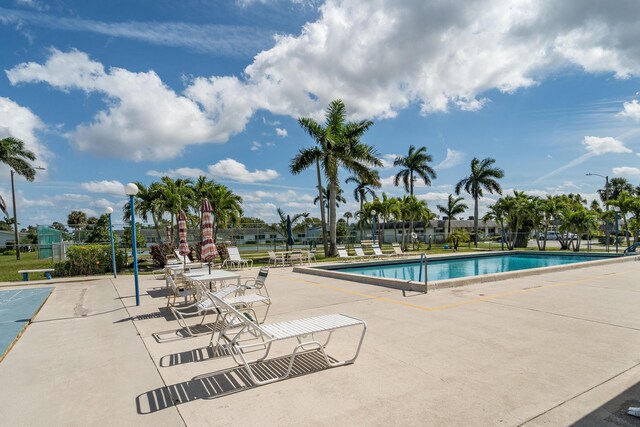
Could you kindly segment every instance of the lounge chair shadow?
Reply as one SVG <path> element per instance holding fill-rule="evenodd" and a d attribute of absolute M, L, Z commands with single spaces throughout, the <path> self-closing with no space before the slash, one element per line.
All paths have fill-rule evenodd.
<path fill-rule="evenodd" d="M 174 318 L 169 310 L 165 307 L 161 307 L 156 311 L 152 311 L 154 312 L 140 314 L 133 317 L 124 318 L 114 322 L 115 323 L 122 323 L 134 320 L 134 321 L 138 321 L 151 319 L 164 318 L 167 322 L 174 320 Z"/>
<path fill-rule="evenodd" d="M 204 399 L 215 399 L 257 387 L 248 375 L 245 367 L 236 367 L 222 370 L 195 377 L 187 381 L 151 390 L 136 397 L 136 406 L 139 414 L 147 414 L 157 412 L 181 404 Z M 322 371 L 331 368 L 325 361 L 321 353 L 317 351 L 310 351 L 299 354 L 294 363 L 291 374 L 288 378 L 301 376 Z M 254 373 L 260 380 L 264 380 L 282 375 L 286 372 L 290 357 L 290 355 L 267 360 L 263 362 L 252 364 L 252 369 Z"/>
<path fill-rule="evenodd" d="M 160 367 L 169 367 L 173 366 L 200 362 L 216 358 L 217 359 L 229 356 L 231 355 L 227 350 L 219 349 L 216 354 L 211 346 L 207 346 L 178 353 L 169 354 L 161 357 L 159 364 Z"/>
<path fill-rule="evenodd" d="M 184 328 L 170 330 L 157 332 L 151 334 L 158 343 L 169 342 L 186 339 L 195 337 L 187 333 L 186 328 Z M 201 325 L 197 324 L 189 327 L 195 336 L 209 335 L 214 332 L 219 331 L 221 326 L 221 322 L 214 322 L 210 323 L 206 323 Z"/>
<path fill-rule="evenodd" d="M 148 295 L 152 297 L 153 298 L 158 298 L 162 297 L 166 298 L 168 293 L 166 286 L 162 286 L 162 287 L 153 288 L 146 291 Z"/>

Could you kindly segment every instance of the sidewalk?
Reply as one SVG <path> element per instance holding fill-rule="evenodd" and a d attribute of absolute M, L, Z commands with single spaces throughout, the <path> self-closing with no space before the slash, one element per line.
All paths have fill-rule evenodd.
<path fill-rule="evenodd" d="M 360 356 L 353 366 L 324 369 L 312 357 L 301 364 L 298 376 L 267 386 L 254 387 L 228 357 L 214 357 L 207 346 L 210 337 L 184 338 L 164 309 L 164 282 L 145 276 L 141 278 L 141 306 L 135 307 L 132 276 L 58 285 L 46 305 L 0 366 L 0 412 L 6 425 L 149 425 L 424 425 L 626 425 L 639 422 L 623 413 L 627 406 L 640 406 L 638 387 L 640 380 L 640 281 L 640 263 L 630 262 L 442 290 L 404 298 L 399 291 L 375 286 L 293 273 L 290 268 L 272 268 L 267 282 L 273 301 L 268 322 L 339 312 L 367 320 L 368 330 Z M 329 355 L 351 350 L 349 335 L 329 349 Z M 286 346 L 280 346 L 274 357 L 286 353 Z M 242 274 L 256 275 L 257 268 Z"/>

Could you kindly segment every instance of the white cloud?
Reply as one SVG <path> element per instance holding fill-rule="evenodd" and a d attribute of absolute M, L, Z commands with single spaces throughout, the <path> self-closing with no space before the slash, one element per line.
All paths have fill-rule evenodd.
<path fill-rule="evenodd" d="M 20 139 L 25 143 L 25 147 L 35 153 L 36 159 L 33 166 L 41 166 L 46 168 L 49 160 L 53 157 L 52 154 L 38 138 L 36 132 L 44 130 L 45 126 L 39 118 L 27 108 L 19 105 L 10 99 L 0 96 L 0 139 L 10 136 Z M 46 169 L 37 171 L 36 177 L 42 176 L 47 174 Z M 6 166 L 2 165 L 0 171 L 8 170 Z M 7 176 L 3 171 L 2 176 Z"/>
<path fill-rule="evenodd" d="M 211 176 L 221 179 L 226 179 L 243 183 L 252 183 L 273 180 L 279 176 L 278 172 L 272 169 L 258 170 L 251 172 L 247 169 L 245 165 L 232 159 L 228 158 L 229 159 L 222 160 L 213 165 L 209 165 L 208 170 Z"/>
<path fill-rule="evenodd" d="M 115 204 L 110 201 L 106 199 L 102 198 L 90 202 L 89 204 L 91 207 L 98 208 L 102 209 L 103 211 L 108 207 L 113 207 L 114 205 Z M 101 212 L 104 213 L 106 212 Z"/>
<path fill-rule="evenodd" d="M 622 116 L 628 117 L 636 120 L 640 120 L 640 104 L 638 100 L 634 100 L 630 102 L 625 102 L 623 105 L 623 111 L 619 113 Z"/>
<path fill-rule="evenodd" d="M 622 142 L 611 137 L 605 137 L 585 136 L 582 142 L 588 152 L 596 156 L 608 153 L 629 153 L 633 151 L 626 147 Z"/>
<path fill-rule="evenodd" d="M 146 173 L 149 176 L 160 177 L 167 176 L 173 178 L 184 178 L 182 177 L 191 178 L 197 178 L 201 176 L 207 176 L 206 172 L 201 169 L 197 168 L 183 167 L 175 169 L 171 169 L 163 172 L 161 171 L 151 170 Z"/>
<path fill-rule="evenodd" d="M 251 144 L 250 150 L 253 151 L 257 151 L 262 145 L 262 144 L 256 141 L 253 141 Z"/>
<path fill-rule="evenodd" d="M 394 167 L 393 164 L 395 160 L 399 155 L 395 154 L 385 154 L 380 156 L 380 160 L 382 163 L 382 168 L 390 168 Z"/>
<path fill-rule="evenodd" d="M 624 166 L 626 167 L 615 167 L 612 169 L 613 173 L 613 175 L 618 176 L 632 178 L 636 178 L 640 177 L 640 168 L 634 167 L 628 167 Z"/>
<path fill-rule="evenodd" d="M 464 159 L 464 154 L 463 152 L 447 148 L 447 152 L 446 157 L 442 162 L 435 166 L 435 169 L 440 170 L 448 169 L 456 166 L 461 163 Z"/>
<path fill-rule="evenodd" d="M 104 179 L 103 181 L 93 181 L 81 183 L 81 188 L 89 192 L 94 193 L 98 193 L 120 195 L 124 196 L 124 185 L 120 182 L 116 180 L 109 181 Z"/>
<path fill-rule="evenodd" d="M 288 133 L 286 129 L 282 128 L 276 128 L 275 131 L 276 131 L 276 135 L 280 137 L 287 137 L 288 135 Z"/>
<path fill-rule="evenodd" d="M 448 200 L 449 193 L 429 192 L 425 193 L 416 195 L 417 198 L 420 199 L 428 201 L 439 201 Z"/>

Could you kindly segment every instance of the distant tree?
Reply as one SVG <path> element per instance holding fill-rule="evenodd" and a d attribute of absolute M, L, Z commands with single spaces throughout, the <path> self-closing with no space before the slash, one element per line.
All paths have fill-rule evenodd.
<path fill-rule="evenodd" d="M 141 229 L 138 223 L 136 221 L 136 248 L 144 248 L 146 245 L 146 240 L 142 234 Z M 132 245 L 132 238 L 131 227 L 124 227 L 122 239 L 124 245 L 130 248 Z"/>
<path fill-rule="evenodd" d="M 89 232 L 88 236 L 86 240 L 87 243 L 101 243 L 110 242 L 109 223 L 109 219 L 108 214 L 104 214 L 99 217 Z"/>
<path fill-rule="evenodd" d="M 271 227 L 273 230 L 281 234 L 286 240 L 287 234 L 287 215 L 281 208 L 277 208 L 277 212 L 279 217 L 279 222 L 273 224 Z M 310 214 L 305 212 L 303 213 L 298 213 L 290 216 L 291 225 L 293 229 L 297 223 Z M 286 246 L 286 250 L 289 250 L 289 245 L 287 241 Z"/>
<path fill-rule="evenodd" d="M 437 205 L 437 209 L 443 214 L 447 216 L 448 220 L 448 234 L 452 233 L 451 232 L 451 222 L 455 215 L 463 214 L 468 207 L 464 202 L 464 197 L 454 197 L 451 193 L 448 197 L 447 205 Z"/>
<path fill-rule="evenodd" d="M 459 228 L 452 231 L 447 237 L 446 241 L 452 244 L 454 250 L 458 250 L 459 243 L 468 242 L 470 241 L 470 236 L 468 232 L 464 229 Z"/>
<path fill-rule="evenodd" d="M 347 227 L 349 226 L 349 219 L 353 218 L 353 214 L 350 212 L 348 211 L 344 213 L 343 216 L 345 218 Z"/>
<path fill-rule="evenodd" d="M 407 156 L 397 156 L 392 165 L 404 168 L 396 174 L 394 178 L 394 185 L 399 186 L 401 180 L 404 185 L 405 191 L 409 192 L 412 197 L 414 194 L 414 184 L 416 180 L 416 175 L 423 181 L 425 185 L 431 185 L 431 179 L 437 177 L 436 171 L 428 164 L 434 160 L 431 155 L 427 154 L 427 148 L 423 146 L 417 149 L 414 145 L 410 145 Z"/>
<path fill-rule="evenodd" d="M 84 212 L 80 211 L 72 211 L 68 216 L 67 221 L 67 225 L 71 228 L 75 230 L 76 238 L 76 243 L 79 242 L 79 235 L 80 229 L 86 225 L 87 221 L 87 216 Z"/>

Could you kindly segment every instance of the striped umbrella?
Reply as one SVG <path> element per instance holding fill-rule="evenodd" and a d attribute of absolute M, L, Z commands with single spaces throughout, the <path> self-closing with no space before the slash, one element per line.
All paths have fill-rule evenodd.
<path fill-rule="evenodd" d="M 191 252 L 188 246 L 187 239 L 187 233 L 186 216 L 183 210 L 180 210 L 178 217 L 179 240 L 179 254 L 185 257 Z"/>
<path fill-rule="evenodd" d="M 216 246 L 213 240 L 213 218 L 211 213 L 212 209 L 209 201 L 205 198 L 203 201 L 201 209 L 202 215 L 201 229 L 202 231 L 201 259 L 208 262 L 212 261 L 218 254 Z"/>

